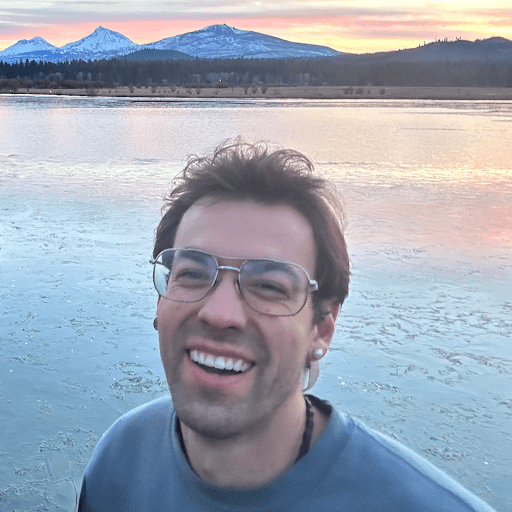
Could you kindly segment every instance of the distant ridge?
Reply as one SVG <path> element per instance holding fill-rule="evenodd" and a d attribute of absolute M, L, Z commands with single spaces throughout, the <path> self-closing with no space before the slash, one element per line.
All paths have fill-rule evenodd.
<path fill-rule="evenodd" d="M 139 45 L 119 33 L 100 26 L 91 34 L 81 39 L 58 48 L 39 38 L 21 41 L 0 52 L 0 61 L 11 63 L 28 60 L 59 62 L 74 60 L 95 60 L 120 58 L 140 50 L 172 50 L 183 54 L 182 58 L 198 57 L 207 59 L 222 58 L 266 58 L 271 59 L 282 58 L 305 57 L 309 58 L 333 56 L 340 54 L 336 50 L 323 46 L 291 42 L 256 32 L 244 31 L 225 25 L 213 25 L 200 30 L 161 40 L 154 43 Z M 158 60 L 163 54 L 153 54 Z M 173 58 L 181 58 L 175 53 Z M 143 54 L 145 59 L 149 54 Z"/>
<path fill-rule="evenodd" d="M 223 24 L 211 26 L 195 31 L 164 39 L 153 43 L 138 45 L 120 33 L 100 26 L 91 34 L 79 40 L 65 45 L 59 48 L 38 37 L 28 40 L 21 40 L 10 47 L 0 52 L 0 61 L 7 63 L 15 63 L 26 60 L 33 61 L 62 62 L 76 60 L 86 61 L 119 58 L 125 58 L 129 60 L 158 60 L 200 58 L 205 59 L 220 59 L 249 58 L 253 59 L 320 58 L 333 58 L 341 63 L 414 63 L 418 64 L 474 62 L 479 63 L 512 63 L 512 41 L 501 37 L 496 37 L 472 42 L 464 40 L 432 42 L 412 49 L 364 54 L 343 53 L 324 46 L 297 43 L 251 31 L 240 30 Z"/>
<path fill-rule="evenodd" d="M 127 60 L 140 61 L 151 61 L 181 59 L 194 59 L 194 57 L 190 55 L 174 50 L 161 50 L 149 48 L 145 48 L 131 53 L 124 56 L 123 58 Z"/>
<path fill-rule="evenodd" d="M 495 37 L 483 40 L 478 40 L 473 42 L 465 40 L 447 41 L 438 41 L 426 44 L 417 48 L 388 52 L 383 52 L 361 56 L 365 60 L 372 61 L 422 63 L 449 62 L 508 62 L 512 61 L 512 41 L 506 39 L 501 37 Z"/>

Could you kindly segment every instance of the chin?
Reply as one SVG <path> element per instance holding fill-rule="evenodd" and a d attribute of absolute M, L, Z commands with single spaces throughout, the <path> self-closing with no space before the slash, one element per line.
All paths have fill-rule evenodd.
<path fill-rule="evenodd" d="M 247 417 L 247 409 L 244 405 L 234 408 L 227 408 L 222 406 L 218 406 L 194 404 L 189 403 L 182 408 L 178 403 L 175 407 L 176 413 L 181 422 L 187 427 L 203 437 L 218 440 L 227 440 L 238 436 L 250 428 L 251 419 Z"/>

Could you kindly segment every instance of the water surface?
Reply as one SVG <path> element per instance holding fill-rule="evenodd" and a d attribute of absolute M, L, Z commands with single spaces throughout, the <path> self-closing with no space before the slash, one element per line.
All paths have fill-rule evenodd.
<path fill-rule="evenodd" d="M 228 137 L 240 135 L 251 141 L 262 139 L 302 151 L 315 161 L 317 169 L 335 181 L 345 200 L 347 215 L 346 231 L 353 268 L 351 291 L 338 321 L 332 348 L 323 360 L 321 378 L 314 391 L 336 404 L 338 408 L 414 448 L 500 510 L 512 510 L 512 257 L 512 102 L 224 100 L 142 100 L 111 98 L 32 97 L 0 96 L 0 428 L 0 510 L 70 510 L 82 472 L 100 435 L 122 413 L 167 391 L 152 324 L 156 299 L 148 259 L 163 197 L 188 154 L 206 152 Z"/>

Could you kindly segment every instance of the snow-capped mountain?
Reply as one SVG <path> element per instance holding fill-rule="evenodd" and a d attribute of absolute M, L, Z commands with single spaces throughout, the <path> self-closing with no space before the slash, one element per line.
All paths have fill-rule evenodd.
<path fill-rule="evenodd" d="M 213 25 L 200 30 L 161 40 L 144 46 L 148 48 L 163 50 L 176 50 L 200 58 L 236 58 L 240 57 L 253 58 L 323 57 L 336 55 L 340 53 L 324 46 L 295 43 L 278 38 L 251 31 L 244 31 L 225 25 Z"/>
<path fill-rule="evenodd" d="M 58 48 L 37 37 L 29 41 L 20 41 L 14 45 L 0 52 L 0 60 L 11 63 L 27 60 L 48 61 L 52 62 L 67 61 L 76 59 L 91 60 L 110 59 L 123 56 L 141 49 L 175 50 L 195 57 L 206 58 L 235 58 L 242 57 L 265 58 L 308 57 L 334 56 L 340 53 L 328 47 L 291 42 L 255 32 L 239 30 L 225 25 L 213 25 L 204 29 L 169 38 L 150 44 L 138 45 L 120 33 L 100 27 L 87 37 Z"/>
<path fill-rule="evenodd" d="M 75 42 L 69 43 L 59 48 L 59 52 L 65 56 L 68 60 L 76 59 L 91 60 L 99 60 L 103 58 L 112 58 L 132 52 L 138 49 L 139 45 L 132 42 L 129 38 L 117 32 L 104 28 L 100 26 L 91 34 Z"/>
<path fill-rule="evenodd" d="M 19 41 L 1 52 L 0 53 L 1 56 L 8 56 L 12 55 L 15 56 L 21 54 L 39 51 L 48 51 L 55 50 L 58 48 L 51 44 L 44 39 L 40 37 L 35 37 L 29 40 L 24 39 Z"/>

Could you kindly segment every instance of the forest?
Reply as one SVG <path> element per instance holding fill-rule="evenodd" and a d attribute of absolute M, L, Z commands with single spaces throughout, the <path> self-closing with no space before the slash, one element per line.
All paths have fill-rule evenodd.
<path fill-rule="evenodd" d="M 67 88 L 90 87 L 110 87 L 137 85 L 142 86 L 199 84 L 203 86 L 218 87 L 243 84 L 294 85 L 363 86 L 372 85 L 376 86 L 429 87 L 512 87 L 512 62 L 496 63 L 466 62 L 454 63 L 444 62 L 427 64 L 383 61 L 366 62 L 362 59 L 331 57 L 311 59 L 197 59 L 131 60 L 125 58 L 94 61 L 75 60 L 68 62 L 54 63 L 50 62 L 22 61 L 12 64 L 0 62 L 0 89 L 27 87 L 56 87 Z"/>

